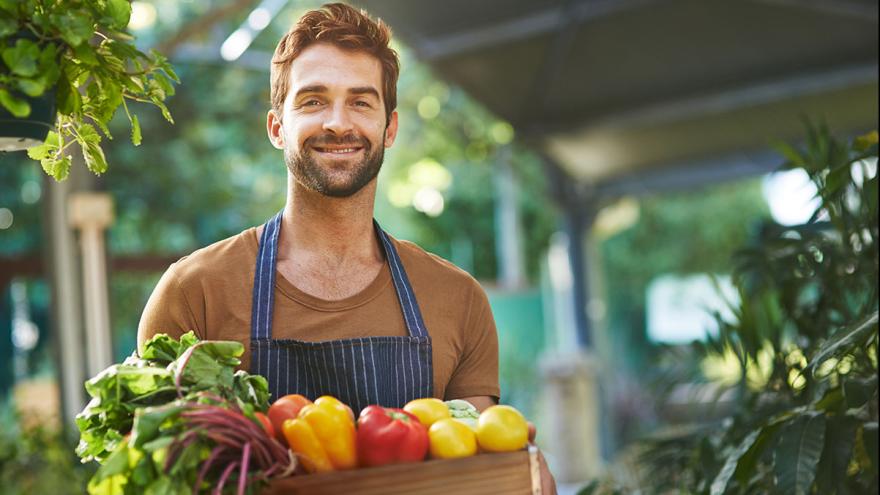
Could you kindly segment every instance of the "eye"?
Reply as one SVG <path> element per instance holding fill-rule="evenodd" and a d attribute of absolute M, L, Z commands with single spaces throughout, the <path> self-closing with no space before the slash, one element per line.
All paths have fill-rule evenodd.
<path fill-rule="evenodd" d="M 358 100 L 354 102 L 355 106 L 358 106 L 366 108 L 372 108 L 372 106 L 369 102 L 362 100 Z"/>
<path fill-rule="evenodd" d="M 318 100 L 314 99 L 310 99 L 302 103 L 302 106 L 316 106 L 321 104 L 322 103 Z"/>

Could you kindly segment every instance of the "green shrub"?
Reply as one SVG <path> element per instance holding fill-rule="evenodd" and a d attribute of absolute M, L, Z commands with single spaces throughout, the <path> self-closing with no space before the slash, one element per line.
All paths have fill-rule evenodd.
<path fill-rule="evenodd" d="M 805 150 L 781 144 L 787 169 L 804 169 L 818 188 L 821 205 L 807 224 L 794 226 L 766 224 L 753 243 L 734 256 L 734 280 L 741 300 L 732 307 L 736 321 L 725 321 L 716 315 L 721 331 L 704 345 L 702 356 L 736 356 L 741 376 L 734 388 L 737 399 L 733 414 L 718 423 L 696 425 L 645 443 L 641 452 L 642 477 L 651 491 L 720 495 L 728 493 L 845 494 L 878 493 L 878 243 L 877 131 L 845 143 L 833 137 L 825 127 L 808 125 Z"/>

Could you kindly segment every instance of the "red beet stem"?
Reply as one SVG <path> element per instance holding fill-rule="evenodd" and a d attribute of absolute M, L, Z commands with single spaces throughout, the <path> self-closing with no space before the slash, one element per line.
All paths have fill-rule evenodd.
<path fill-rule="evenodd" d="M 209 469 L 215 461 L 226 448 L 225 446 L 219 445 L 212 450 L 208 458 L 204 463 L 199 471 L 197 479 L 193 489 L 193 494 L 198 494 L 202 483 Z"/>
<path fill-rule="evenodd" d="M 202 344 L 201 342 L 198 342 L 184 352 L 183 356 L 180 359 L 180 364 L 176 370 L 174 378 L 175 380 L 175 384 L 178 393 L 178 397 L 183 398 L 182 377 L 183 371 L 191 357 L 194 350 Z"/>
<path fill-rule="evenodd" d="M 242 453 L 241 464 L 241 468 L 238 483 L 238 495 L 245 495 L 245 490 L 247 482 L 247 472 L 248 464 L 250 457 L 250 450 L 251 446 L 250 442 L 245 443 Z"/>
<path fill-rule="evenodd" d="M 224 470 L 213 493 L 216 495 L 222 495 L 222 491 L 226 481 L 234 469 L 238 466 L 239 462 L 237 461 L 229 464 Z"/>

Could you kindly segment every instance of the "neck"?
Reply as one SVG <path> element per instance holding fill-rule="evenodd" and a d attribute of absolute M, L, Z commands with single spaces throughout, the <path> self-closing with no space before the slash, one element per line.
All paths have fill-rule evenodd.
<path fill-rule="evenodd" d="M 373 212 L 376 189 L 376 179 L 372 181 L 354 195 L 344 198 L 329 197 L 302 187 L 288 172 L 288 195 L 284 210 L 283 221 L 279 243 L 279 260 L 297 257 L 298 253 L 306 253 L 342 264 L 357 262 L 383 260 L 383 255 L 373 229 Z"/>

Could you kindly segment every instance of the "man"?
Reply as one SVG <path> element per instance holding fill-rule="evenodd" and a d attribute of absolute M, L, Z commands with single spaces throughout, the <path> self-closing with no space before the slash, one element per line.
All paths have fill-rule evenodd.
<path fill-rule="evenodd" d="M 236 340 L 245 344 L 242 366 L 267 378 L 273 398 L 297 392 L 313 399 L 324 394 L 334 395 L 357 411 L 370 404 L 398 407 L 415 398 L 465 399 L 481 410 L 498 402 L 498 346 L 495 325 L 486 295 L 474 278 L 450 263 L 409 243 L 391 238 L 372 220 L 377 178 L 385 148 L 393 145 L 397 133 L 396 88 L 400 62 L 389 45 L 390 29 L 345 4 L 330 4 L 305 14 L 277 45 L 271 69 L 271 108 L 266 119 L 270 143 L 282 151 L 287 168 L 287 200 L 283 209 L 265 224 L 199 250 L 171 265 L 147 302 L 138 330 L 139 347 L 156 333 L 181 334 L 192 329 L 201 339 Z"/>

